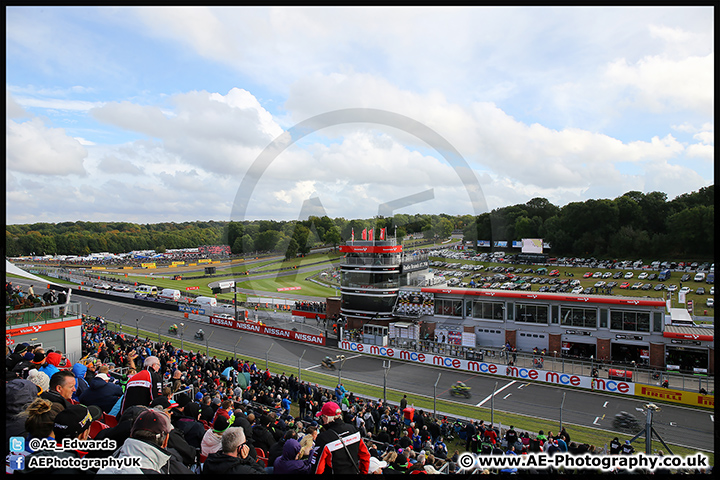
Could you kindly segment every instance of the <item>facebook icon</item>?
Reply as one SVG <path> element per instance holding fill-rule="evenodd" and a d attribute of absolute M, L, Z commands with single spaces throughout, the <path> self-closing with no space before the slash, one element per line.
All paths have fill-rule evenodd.
<path fill-rule="evenodd" d="M 9 465 L 12 470 L 24 470 L 24 465 L 25 459 L 23 455 L 10 455 L 9 458 Z"/>

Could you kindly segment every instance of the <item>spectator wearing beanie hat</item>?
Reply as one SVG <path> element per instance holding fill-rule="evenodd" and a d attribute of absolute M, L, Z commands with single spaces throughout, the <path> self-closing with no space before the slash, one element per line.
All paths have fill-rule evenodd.
<path fill-rule="evenodd" d="M 26 343 L 19 343 L 15 348 L 13 352 L 6 359 L 6 371 L 12 371 L 19 362 L 23 360 L 24 356 L 30 344 Z"/>
<path fill-rule="evenodd" d="M 197 449 L 201 448 L 202 439 L 206 433 L 202 423 L 198 421 L 200 412 L 198 404 L 191 401 L 188 395 L 182 393 L 177 396 L 177 402 L 178 406 L 171 411 L 171 421 L 174 427 L 183 432 L 184 437 L 188 444 Z"/>
<path fill-rule="evenodd" d="M 37 365 L 33 363 L 34 358 L 34 354 L 28 350 L 24 354 L 20 361 L 16 363 L 11 372 L 6 374 L 7 382 L 16 378 L 26 378 L 30 370 L 37 369 Z"/>
<path fill-rule="evenodd" d="M 36 366 L 36 368 L 40 368 L 45 364 L 46 360 L 46 356 L 44 352 L 36 352 L 35 354 L 34 352 L 33 360 L 30 361 Z"/>
<path fill-rule="evenodd" d="M 222 435 L 231 425 L 234 420 L 234 416 L 231 420 L 223 416 L 218 416 L 213 424 L 212 428 L 206 431 L 201 442 L 201 453 L 200 460 L 202 464 L 210 454 L 218 451 L 221 449 Z"/>
<path fill-rule="evenodd" d="M 49 390 L 50 377 L 45 373 L 35 369 L 31 369 L 28 373 L 28 377 L 27 379 L 39 387 L 40 391 L 38 395 L 48 390 Z"/>

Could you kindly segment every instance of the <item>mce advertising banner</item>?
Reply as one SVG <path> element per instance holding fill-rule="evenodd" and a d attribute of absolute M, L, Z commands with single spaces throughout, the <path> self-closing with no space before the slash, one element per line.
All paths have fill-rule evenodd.
<path fill-rule="evenodd" d="M 532 380 L 552 384 L 582 388 L 590 390 L 601 391 L 631 395 L 635 394 L 635 383 L 604 379 L 595 379 L 589 377 L 529 368 L 504 365 L 424 353 L 389 347 L 385 347 L 354 342 L 344 341 L 340 343 L 340 349 L 361 353 L 435 366 L 440 366 L 462 371 L 492 374 L 520 380 Z"/>

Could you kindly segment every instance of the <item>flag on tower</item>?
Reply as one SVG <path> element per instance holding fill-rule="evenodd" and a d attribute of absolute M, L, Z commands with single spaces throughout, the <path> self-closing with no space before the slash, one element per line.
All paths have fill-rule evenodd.
<path fill-rule="evenodd" d="M 374 236 L 373 229 L 372 227 L 369 231 L 369 241 L 374 241 Z"/>
<path fill-rule="evenodd" d="M 355 243 L 354 242 L 354 228 L 352 228 L 351 231 L 351 242 Z"/>
<path fill-rule="evenodd" d="M 386 232 L 386 228 L 381 228 L 379 238 L 381 240 L 385 240 Z"/>
<path fill-rule="evenodd" d="M 367 240 L 367 228 L 363 229 L 361 237 L 362 240 Z"/>

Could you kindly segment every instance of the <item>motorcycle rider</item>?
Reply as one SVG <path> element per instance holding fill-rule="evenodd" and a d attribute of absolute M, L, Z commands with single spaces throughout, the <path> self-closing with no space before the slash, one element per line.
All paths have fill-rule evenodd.
<path fill-rule="evenodd" d="M 178 326 L 177 328 L 177 323 L 176 325 L 175 323 L 170 326 L 169 330 L 174 333 L 177 332 Z"/>
<path fill-rule="evenodd" d="M 326 367 L 331 368 L 333 367 L 333 362 L 331 358 L 332 357 L 326 356 L 322 361 L 323 363 Z"/>
<path fill-rule="evenodd" d="M 452 387 L 452 392 L 464 395 L 470 391 L 470 387 L 468 387 L 465 383 L 461 381 L 457 381 Z"/>
<path fill-rule="evenodd" d="M 204 338 L 204 332 L 201 327 L 197 332 L 196 335 L 197 338 L 202 339 Z"/>

